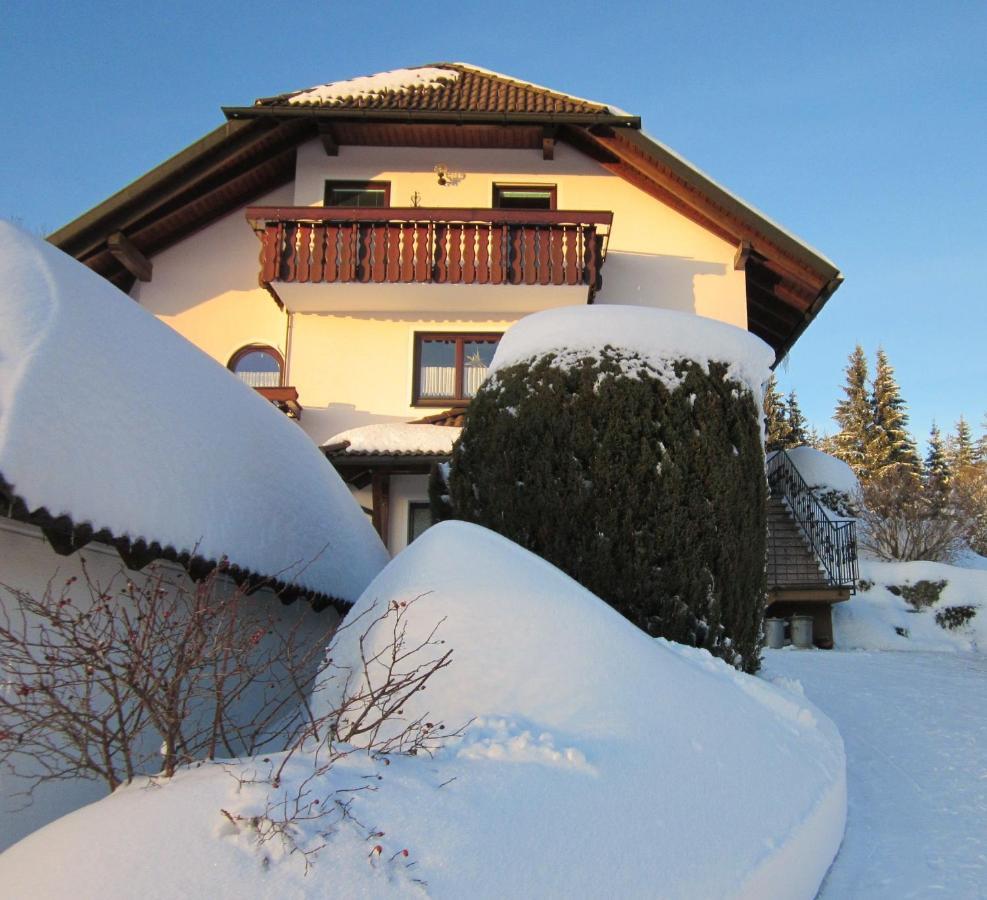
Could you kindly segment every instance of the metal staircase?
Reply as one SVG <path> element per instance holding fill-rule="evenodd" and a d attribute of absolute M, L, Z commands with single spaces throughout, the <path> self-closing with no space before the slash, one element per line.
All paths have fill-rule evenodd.
<path fill-rule="evenodd" d="M 830 517 L 785 451 L 777 451 L 768 458 L 767 474 L 770 491 L 768 510 L 768 587 L 778 600 L 793 592 L 807 595 L 816 592 L 823 601 L 828 593 L 840 594 L 840 600 L 854 593 L 858 575 L 855 521 L 850 519 L 834 519 Z"/>

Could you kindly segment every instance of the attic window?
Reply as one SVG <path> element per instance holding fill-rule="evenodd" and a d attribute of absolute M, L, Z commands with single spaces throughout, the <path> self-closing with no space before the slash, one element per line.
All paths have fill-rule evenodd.
<path fill-rule="evenodd" d="M 327 181 L 325 185 L 324 206 L 331 207 L 384 208 L 390 206 L 390 182 L 380 181 L 367 182 L 347 181 Z"/>
<path fill-rule="evenodd" d="M 256 388 L 277 387 L 281 385 L 283 366 L 283 360 L 280 353 L 272 347 L 264 345 L 251 345 L 239 349 L 230 359 L 227 367 L 249 386 Z"/>
<path fill-rule="evenodd" d="M 504 209 L 533 209 L 552 210 L 557 208 L 557 187 L 553 185 L 514 185 L 494 184 L 493 189 L 493 207 Z"/>

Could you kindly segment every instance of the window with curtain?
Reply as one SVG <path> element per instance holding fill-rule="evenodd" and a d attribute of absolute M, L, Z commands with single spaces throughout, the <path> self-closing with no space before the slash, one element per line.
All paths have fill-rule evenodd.
<path fill-rule="evenodd" d="M 414 404 L 419 405 L 444 405 L 450 403 L 464 403 L 474 396 L 485 378 L 501 335 L 488 333 L 480 334 L 416 334 L 414 392 Z"/>
<path fill-rule="evenodd" d="M 231 357 L 228 368 L 250 387 L 277 387 L 281 385 L 283 365 L 281 354 L 271 346 L 251 345 L 240 349 Z"/>

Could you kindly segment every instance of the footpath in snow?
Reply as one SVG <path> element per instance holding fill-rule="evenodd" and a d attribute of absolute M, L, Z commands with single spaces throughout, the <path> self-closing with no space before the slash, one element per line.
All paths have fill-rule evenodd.
<path fill-rule="evenodd" d="M 860 651 L 852 652 L 765 651 L 763 677 L 799 680 L 807 697 L 837 724 L 845 742 L 848 779 L 848 821 L 842 848 L 825 880 L 818 897 L 836 900 L 853 897 L 880 898 L 987 898 L 987 657 L 978 654 Z"/>

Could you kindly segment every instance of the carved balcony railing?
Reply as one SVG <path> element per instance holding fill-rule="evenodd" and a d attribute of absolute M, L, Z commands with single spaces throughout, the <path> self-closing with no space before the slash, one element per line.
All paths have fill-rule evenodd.
<path fill-rule="evenodd" d="M 595 211 L 428 208 L 294 208 L 250 207 L 246 214 L 262 242 L 260 283 L 268 287 L 273 282 L 298 283 L 408 283 L 587 286 L 590 300 L 602 284 L 602 270 L 613 212 Z"/>
<path fill-rule="evenodd" d="M 851 519 L 835 519 L 831 518 L 797 468 L 787 452 L 780 450 L 770 456 L 767 462 L 767 478 L 772 494 L 783 499 L 822 567 L 830 586 L 849 589 L 854 594 L 858 576 L 858 560 L 855 521 Z"/>

